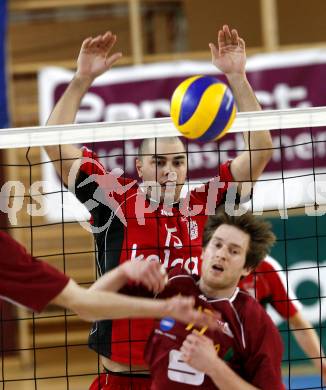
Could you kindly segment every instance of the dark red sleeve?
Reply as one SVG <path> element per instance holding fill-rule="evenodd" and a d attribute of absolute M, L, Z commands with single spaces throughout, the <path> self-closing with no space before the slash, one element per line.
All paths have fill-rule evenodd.
<path fill-rule="evenodd" d="M 267 313 L 256 301 L 252 301 L 251 309 L 247 312 L 244 325 L 246 338 L 246 351 L 247 357 L 244 369 L 250 383 L 262 390 L 283 390 L 281 367 L 283 348 L 282 341 L 278 330 Z"/>
<path fill-rule="evenodd" d="M 283 318 L 287 319 L 292 316 L 296 314 L 301 307 L 301 304 L 295 295 L 290 286 L 286 278 L 286 276 L 280 264 L 275 260 L 269 256 L 264 260 L 265 264 L 264 268 L 268 270 L 264 275 L 265 279 L 269 285 L 270 290 L 272 294 L 271 299 L 271 304 L 275 309 Z"/>
<path fill-rule="evenodd" d="M 93 174 L 102 175 L 103 175 L 107 172 L 106 171 L 104 167 L 100 162 L 98 157 L 96 153 L 89 149 L 83 146 L 82 151 L 82 160 L 80 168 L 80 170 L 89 176 Z"/>
<path fill-rule="evenodd" d="M 191 196 L 202 204 L 206 204 L 206 200 L 207 201 L 214 204 L 210 205 L 215 209 L 216 205 L 224 202 L 227 190 L 229 186 L 234 180 L 232 176 L 230 168 L 232 160 L 230 160 L 218 166 L 218 175 L 210 180 L 202 186 L 195 189 L 191 191 Z"/>
<path fill-rule="evenodd" d="M 48 264 L 33 257 L 26 252 L 25 248 L 7 234 L 0 231 L 0 296 L 5 299 L 33 310 L 39 312 L 64 289 L 68 282 L 69 278 Z"/>

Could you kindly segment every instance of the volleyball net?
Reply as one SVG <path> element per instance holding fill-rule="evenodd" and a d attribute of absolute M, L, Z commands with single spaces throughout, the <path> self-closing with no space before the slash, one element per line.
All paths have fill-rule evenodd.
<path fill-rule="evenodd" d="M 270 220 L 278 240 L 271 254 L 281 265 L 286 290 L 292 288 L 302 306 L 300 312 L 317 331 L 320 337 L 320 351 L 326 347 L 325 325 L 326 317 L 325 303 L 326 273 L 325 268 L 326 250 L 323 244 L 326 230 L 326 107 L 239 113 L 229 133 L 218 142 L 199 143 L 195 141 L 184 140 L 187 155 L 188 173 L 184 191 L 197 186 L 215 176 L 218 165 L 235 157 L 245 149 L 242 133 L 270 129 L 273 140 L 273 157 L 256 184 L 251 198 L 243 207 Z M 85 286 L 89 286 L 96 278 L 96 256 L 98 252 L 91 233 L 89 212 L 62 183 L 55 171 L 52 163 L 41 147 L 47 145 L 70 144 L 85 145 L 97 154 L 100 161 L 109 172 L 117 171 L 120 176 L 138 180 L 135 163 L 141 139 L 168 137 L 179 135 L 169 118 L 162 119 L 11 129 L 0 130 L 0 148 L 5 150 L 3 167 L 6 179 L 1 189 L 1 209 L 9 218 L 9 232 L 26 246 L 33 255 L 51 263 Z M 44 313 L 35 315 L 20 308 L 13 317 L 2 312 L 1 329 L 2 345 L 1 382 L 4 389 L 65 389 L 87 388 L 94 376 L 102 371 L 97 354 L 87 348 L 89 325 L 82 322 L 72 313 L 50 306 Z M 299 389 L 321 387 L 320 356 L 307 356 L 299 349 L 296 339 L 301 329 L 293 330 L 288 322 L 271 307 L 270 312 L 282 335 L 285 347 L 283 369 L 286 387 Z M 312 384 L 296 378 L 304 371 L 317 375 Z M 9 341 L 7 334 L 13 335 Z"/>

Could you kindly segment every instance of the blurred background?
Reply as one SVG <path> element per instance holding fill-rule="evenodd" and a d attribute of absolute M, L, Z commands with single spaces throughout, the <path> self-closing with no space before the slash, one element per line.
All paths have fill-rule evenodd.
<path fill-rule="evenodd" d="M 40 74 L 48 65 L 73 70 L 81 43 L 85 37 L 95 36 L 109 29 L 118 35 L 116 49 L 125 55 L 118 65 L 123 67 L 180 60 L 210 61 L 208 42 L 216 40 L 218 27 L 227 24 L 237 29 L 246 40 L 248 56 L 267 53 L 291 52 L 306 49 L 326 50 L 326 0 L 235 0 L 229 1 L 210 0 L 0 0 L 0 51 L 0 128 L 38 126 L 43 115 L 40 111 Z M 1 302 L 1 312 L 0 343 L 2 354 L 0 382 L 6 383 L 6 389 L 84 389 L 90 383 L 93 373 L 98 372 L 98 358 L 85 346 L 90 325 L 81 322 L 74 316 L 66 316 L 64 312 L 50 307 L 43 315 L 32 315 L 22 309 L 17 310 L 9 304 Z M 40 162 L 42 158 L 39 148 L 25 149 L 0 150 L 0 188 L 7 180 L 20 180 L 27 190 L 22 196 L 23 204 L 18 214 L 15 226 L 8 224 L 5 201 L 0 199 L 0 227 L 9 229 L 10 233 L 36 255 L 65 271 L 80 283 L 88 284 L 96 277 L 94 247 L 91 235 L 74 222 L 49 221 L 42 217 L 31 217 L 27 212 L 27 204 L 33 202 L 28 191 L 33 182 L 42 178 Z M 282 264 L 324 258 L 323 245 L 318 253 L 318 236 L 322 236 L 326 223 L 324 219 L 308 244 L 304 237 L 314 229 L 313 221 L 307 224 L 302 210 L 296 210 L 291 221 L 284 225 L 277 212 L 269 214 L 279 238 L 274 254 Z M 307 362 L 288 333 L 284 332 L 286 345 L 285 359 L 297 359 L 296 364 L 284 363 L 284 375 L 299 375 L 299 381 L 295 388 L 305 388 L 304 379 L 300 375 L 314 373 L 311 363 Z M 326 105 L 326 90 L 324 86 L 326 61 L 321 61 L 317 53 L 313 62 L 315 83 L 319 85 L 320 91 L 314 101 L 312 91 L 308 90 L 308 104 L 305 100 L 301 105 Z M 314 277 L 298 281 L 296 293 L 305 298 L 307 306 L 320 304 L 318 280 Z M 290 255 L 284 243 L 286 229 L 291 229 L 290 235 L 300 238 L 301 244 L 292 245 Z M 252 80 L 260 88 L 259 80 L 267 85 L 268 74 L 252 75 Z M 1 194 L 7 194 L 12 203 L 17 193 L 14 188 L 3 188 Z M 43 72 L 42 87 L 54 82 Z M 283 74 L 276 77 L 269 89 L 282 82 Z M 323 320 L 312 316 L 311 320 L 322 329 Z M 301 79 L 310 80 L 311 74 L 301 72 Z M 287 324 L 279 320 L 282 329 L 287 331 Z M 261 92 L 259 96 L 267 103 L 266 94 Z M 300 61 L 305 62 L 305 52 L 301 52 Z M 68 82 L 72 74 L 68 73 L 63 82 Z M 324 149 L 319 149 L 324 162 Z"/>

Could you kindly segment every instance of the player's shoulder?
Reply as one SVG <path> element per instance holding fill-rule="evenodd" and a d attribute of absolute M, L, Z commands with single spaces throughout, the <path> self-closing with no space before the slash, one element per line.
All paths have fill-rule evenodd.
<path fill-rule="evenodd" d="M 253 297 L 246 292 L 242 290 L 240 290 L 237 297 L 236 304 L 235 302 L 236 309 L 240 318 L 243 323 L 245 328 L 249 329 L 254 329 L 258 323 L 260 328 L 264 328 L 268 329 L 276 327 L 275 326 L 271 318 L 262 305 Z"/>
<path fill-rule="evenodd" d="M 9 234 L 2 231 L 0 231 L 0 247 L 1 253 L 8 255 L 6 256 L 7 258 L 16 256 L 21 255 L 25 255 L 26 251 L 24 247 L 10 236 Z"/>
<path fill-rule="evenodd" d="M 239 313 L 240 317 L 253 319 L 254 318 L 260 318 L 261 316 L 265 317 L 265 315 L 268 316 L 268 315 L 264 309 L 258 301 L 247 292 L 243 290 L 240 289 L 234 301 L 234 305 Z"/>
<path fill-rule="evenodd" d="M 256 271 L 282 271 L 283 269 L 280 263 L 274 258 L 268 255 L 260 262 L 260 263 L 256 269 Z"/>
<path fill-rule="evenodd" d="M 177 286 L 181 293 L 182 289 L 195 288 L 197 289 L 197 285 L 198 277 L 194 275 L 189 274 L 187 271 L 180 267 L 173 267 L 168 273 L 168 282 L 167 286 Z"/>

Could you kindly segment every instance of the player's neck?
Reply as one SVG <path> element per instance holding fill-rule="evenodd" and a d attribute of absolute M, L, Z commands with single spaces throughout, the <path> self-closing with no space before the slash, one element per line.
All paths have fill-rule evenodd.
<path fill-rule="evenodd" d="M 230 299 L 233 297 L 237 287 L 237 285 L 232 286 L 225 288 L 218 289 L 214 288 L 211 287 L 206 284 L 205 283 L 202 278 L 199 281 L 199 287 L 201 291 L 207 298 L 214 299 Z"/>

